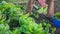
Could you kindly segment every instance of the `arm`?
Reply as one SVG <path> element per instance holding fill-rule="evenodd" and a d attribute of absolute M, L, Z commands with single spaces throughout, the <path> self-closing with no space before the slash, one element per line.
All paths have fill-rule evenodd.
<path fill-rule="evenodd" d="M 50 2 L 48 10 L 48 17 L 53 17 L 54 15 L 54 0 L 50 0 Z"/>
<path fill-rule="evenodd" d="M 28 3 L 27 9 L 27 13 L 30 14 L 32 10 L 34 2 L 34 0 L 29 0 Z"/>
<path fill-rule="evenodd" d="M 49 17 L 53 17 L 50 19 L 53 19 L 53 24 L 58 28 L 60 28 L 60 20 L 56 19 L 54 16 L 54 0 L 51 0 L 51 4 L 50 2 L 48 13 Z"/>
<path fill-rule="evenodd" d="M 46 17 L 47 19 L 49 19 L 47 18 L 52 19 L 54 26 L 57 26 L 55 27 L 60 28 L 60 21 L 53 17 L 54 15 L 54 0 L 50 0 L 49 9 L 48 8 L 48 13 Z M 40 1 L 40 3 L 41 3 L 41 2 Z M 42 2 L 42 4 L 43 4 L 43 3 Z M 42 6 L 42 5 L 41 4 L 41 6 Z M 43 7 L 44 7 L 44 6 L 43 5 Z M 45 7 L 46 7 L 46 6 L 45 5 Z"/>

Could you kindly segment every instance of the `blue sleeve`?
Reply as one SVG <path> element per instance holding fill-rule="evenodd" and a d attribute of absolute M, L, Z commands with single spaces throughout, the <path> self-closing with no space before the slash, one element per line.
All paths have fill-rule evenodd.
<path fill-rule="evenodd" d="M 54 17 L 52 17 L 54 24 L 57 28 L 60 28 L 60 20 L 59 20 Z"/>

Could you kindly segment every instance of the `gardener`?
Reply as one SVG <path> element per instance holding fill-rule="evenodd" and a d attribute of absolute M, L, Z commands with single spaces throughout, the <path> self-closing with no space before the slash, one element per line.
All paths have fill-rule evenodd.
<path fill-rule="evenodd" d="M 55 18 L 54 15 L 54 0 L 50 0 L 50 3 L 48 11 L 47 17 L 53 19 L 53 24 L 58 28 L 60 28 L 60 21 Z M 42 7 L 44 7 L 44 8 L 48 6 L 46 3 L 46 0 L 38 0 Z"/>

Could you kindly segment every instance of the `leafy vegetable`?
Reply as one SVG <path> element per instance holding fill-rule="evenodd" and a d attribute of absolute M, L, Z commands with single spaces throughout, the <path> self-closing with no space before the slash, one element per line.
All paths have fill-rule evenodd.
<path fill-rule="evenodd" d="M 19 22 L 21 26 L 20 29 L 20 31 L 25 33 L 26 34 L 48 34 L 49 32 L 49 30 L 50 24 L 46 24 L 46 26 L 44 30 L 43 31 L 43 27 L 42 23 L 39 24 L 35 23 L 35 20 L 27 15 L 24 15 L 20 17 Z M 45 25 L 45 24 L 44 23 L 44 25 Z"/>
<path fill-rule="evenodd" d="M 11 34 L 13 33 L 9 30 L 9 26 L 7 24 L 3 25 L 5 24 L 0 24 L 0 34 Z"/>
<path fill-rule="evenodd" d="M 49 34 L 50 29 L 48 29 L 52 26 L 48 23 L 47 24 L 45 20 L 43 21 L 42 19 L 41 22 L 38 24 L 36 23 L 34 19 L 35 18 L 29 17 L 31 15 L 25 13 L 27 12 L 25 12 L 26 8 L 24 5 L 24 7 L 21 5 L 16 5 L 8 3 L 4 1 L 3 0 L 0 4 L 0 34 L 21 34 L 21 32 L 25 33 L 26 34 Z M 33 15 L 38 18 L 39 18 L 39 15 L 37 14 L 42 13 L 46 14 L 46 12 L 44 12 L 48 9 L 46 8 L 44 8 L 40 7 L 42 8 L 38 10 L 38 13 L 34 14 Z M 54 34 L 55 28 L 53 31 L 53 27 L 51 30 L 52 30 L 52 32 L 50 32 Z M 42 11 L 42 12 L 41 13 L 41 11 Z M 44 26 L 44 27 L 43 28 L 43 26 Z M 18 28 L 17 29 L 17 27 L 18 27 Z"/>
<path fill-rule="evenodd" d="M 48 14 L 47 13 L 47 11 L 48 7 L 45 8 L 41 7 L 40 7 L 38 11 L 38 13 Z"/>

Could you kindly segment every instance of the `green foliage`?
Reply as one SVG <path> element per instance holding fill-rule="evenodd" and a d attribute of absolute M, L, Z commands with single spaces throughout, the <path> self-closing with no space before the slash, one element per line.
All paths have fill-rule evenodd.
<path fill-rule="evenodd" d="M 12 33 L 9 29 L 9 28 L 8 24 L 0 24 L 0 34 L 12 34 Z"/>
<path fill-rule="evenodd" d="M 5 24 L 6 20 L 5 22 L 6 19 L 5 16 L 0 15 L 0 24 Z"/>
<path fill-rule="evenodd" d="M 26 14 L 25 10 L 26 10 L 26 7 L 25 6 L 24 7 L 22 5 L 14 5 L 14 4 L 11 4 L 4 1 L 3 1 L 0 3 L 0 34 L 21 34 L 21 32 L 25 33 L 25 34 L 49 34 L 49 31 L 50 31 L 49 28 L 52 26 L 49 23 L 48 24 L 45 21 L 40 22 L 40 24 L 37 24 L 33 18 L 29 17 L 30 15 L 29 14 Z M 37 16 L 37 18 L 40 16 L 38 14 L 33 14 L 34 16 Z M 51 30 L 53 30 L 52 33 L 54 33 L 55 29 L 54 30 L 52 29 Z M 44 11 L 46 11 L 47 8 Z M 43 26 L 45 26 L 45 28 Z M 11 28 L 13 29 L 11 30 Z M 19 23 L 17 24 L 17 23 Z M 18 25 L 19 24 L 19 25 Z M 17 27 L 18 27 L 18 28 Z"/>
<path fill-rule="evenodd" d="M 12 34 L 21 34 L 21 33 L 19 28 L 15 28 L 15 30 L 13 30 Z"/>
<path fill-rule="evenodd" d="M 20 31 L 25 33 L 26 34 L 49 34 L 49 28 L 52 26 L 48 23 L 47 25 L 44 20 L 42 23 L 38 24 L 35 22 L 35 20 L 27 15 L 24 15 L 20 17 L 19 22 L 21 26 L 20 29 Z M 45 30 L 44 27 L 43 26 L 45 26 Z M 53 33 L 55 31 L 54 29 Z"/>
<path fill-rule="evenodd" d="M 1 29 L 0 34 L 17 34 L 18 34 L 18 31 L 16 31 L 17 29 L 12 32 L 11 31 L 8 27 L 11 25 L 15 24 L 14 23 L 12 24 L 11 22 L 14 18 L 15 20 L 19 19 L 20 16 L 26 13 L 24 13 L 25 10 L 21 9 L 23 8 L 19 8 L 22 6 L 18 7 L 16 5 L 8 3 L 4 1 L 3 0 L 0 4 L 0 25 L 1 25 L 0 29 L 1 27 L 0 31 Z M 1 28 L 4 28 L 9 30 L 5 30 Z M 10 24 L 8 25 L 4 26 L 6 25 L 4 24 Z M 15 22 L 17 21 L 12 21 Z M 5 28 L 5 27 L 6 27 L 7 28 Z M 17 32 L 17 33 L 16 33 L 16 32 Z"/>
<path fill-rule="evenodd" d="M 0 19 L 3 15 L 4 18 L 3 18 L 6 22 L 6 18 L 8 23 L 11 19 L 18 19 L 21 15 L 25 14 L 24 10 L 25 12 L 25 8 L 21 9 L 23 8 L 20 8 L 24 6 L 19 6 L 17 7 L 16 5 L 8 3 L 4 1 L 3 0 L 0 4 L 0 16 L 1 14 Z M 7 18 L 7 16 L 8 16 L 8 17 Z"/>
<path fill-rule="evenodd" d="M 56 18 L 60 20 L 60 12 L 56 12 L 55 15 Z"/>
<path fill-rule="evenodd" d="M 39 25 L 35 23 L 34 19 L 30 17 L 27 16 L 29 15 L 24 15 L 20 17 L 19 23 L 21 24 L 21 28 L 20 28 L 22 32 L 24 32 L 26 34 L 40 34 L 44 33 L 43 29 L 42 24 L 39 24 Z"/>
<path fill-rule="evenodd" d="M 47 13 L 47 11 L 48 7 L 45 8 L 41 7 L 38 9 L 38 13 L 48 14 Z"/>

